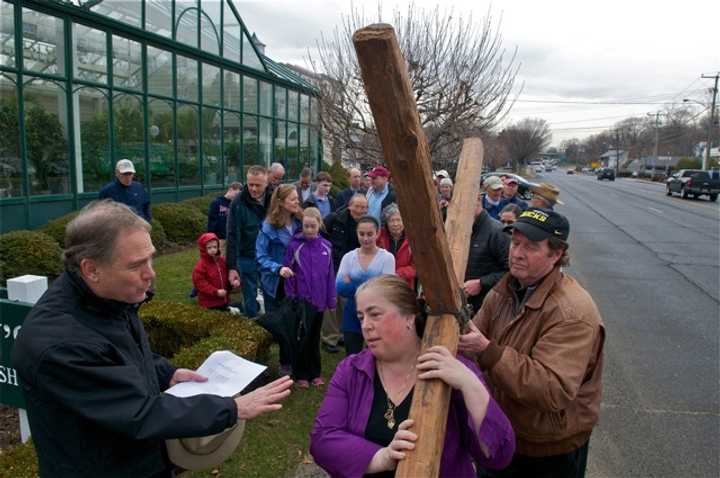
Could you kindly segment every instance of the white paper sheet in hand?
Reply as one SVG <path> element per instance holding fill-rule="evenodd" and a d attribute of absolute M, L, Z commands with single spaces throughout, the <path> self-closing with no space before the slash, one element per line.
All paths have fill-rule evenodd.
<path fill-rule="evenodd" d="M 226 397 L 233 397 L 239 393 L 268 367 L 255 363 L 242 358 L 229 351 L 216 351 L 211 354 L 196 371 L 209 379 L 205 382 L 181 382 L 168 389 L 166 393 L 179 397 L 187 397 L 202 394 L 211 394 Z"/>

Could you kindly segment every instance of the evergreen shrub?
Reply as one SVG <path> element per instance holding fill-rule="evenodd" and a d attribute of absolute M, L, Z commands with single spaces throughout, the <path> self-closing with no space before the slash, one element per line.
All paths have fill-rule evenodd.
<path fill-rule="evenodd" d="M 207 216 L 196 209 L 185 204 L 177 203 L 163 203 L 152 206 L 152 216 L 160 222 L 164 230 L 168 241 L 178 244 L 190 244 L 195 242 L 200 235 L 205 231 L 207 223 Z"/>
<path fill-rule="evenodd" d="M 51 279 L 59 275 L 63 271 L 62 257 L 62 250 L 57 242 L 50 236 L 44 233 L 36 231 L 19 230 L 0 235 L 0 281 L 10 278 L 27 274 L 46 276 Z"/>
<path fill-rule="evenodd" d="M 78 211 L 74 211 L 57 218 L 49 222 L 44 226 L 37 230 L 50 236 L 59 244 L 61 248 L 64 248 L 65 229 L 68 223 L 78 215 Z"/>

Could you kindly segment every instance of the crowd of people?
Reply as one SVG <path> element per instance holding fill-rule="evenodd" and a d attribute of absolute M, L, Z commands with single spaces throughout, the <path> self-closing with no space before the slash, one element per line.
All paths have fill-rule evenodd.
<path fill-rule="evenodd" d="M 604 339 L 603 321 L 590 295 L 561 269 L 568 261 L 570 223 L 553 208 L 561 204 L 558 188 L 545 182 L 533 188 L 529 203 L 519 197 L 517 177 L 502 174 L 485 177 L 476 201 L 463 290 L 475 316 L 461 335 L 457 357 L 441 346 L 421 351 L 427 308 L 389 170 L 380 164 L 366 173 L 352 167 L 349 172 L 349 187 L 333 196 L 331 174 L 303 169 L 296 183 L 283 183 L 285 171 L 281 164 L 248 167 L 244 186 L 235 182 L 209 206 L 207 232 L 198 237 L 199 260 L 191 274 L 199 306 L 229 312 L 238 307 L 250 321 L 275 312 L 291 299 L 303 309 L 304 338 L 297 348 L 278 340 L 281 379 L 236 399 L 172 397 L 159 393 L 175 382 L 204 379 L 194 372 L 175 368 L 151 351 L 137 313 L 154 280 L 148 204 L 124 159 L 117 164 L 117 180 L 102 191 L 108 200 L 90 204 L 67 226 L 65 272 L 33 310 L 19 336 L 13 358 L 23 383 L 42 476 L 89 476 L 88 471 L 117 465 L 118 476 L 173 476 L 161 440 L 217 433 L 237 421 L 278 409 L 294 383 L 295 390 L 327 386 L 311 435 L 311 454 L 331 476 L 390 476 L 418 438 L 408 414 L 416 380 L 441 379 L 453 389 L 439 476 L 534 477 L 584 477 L 590 435 L 599 415 Z M 434 175 L 438 207 L 444 216 L 452 201 L 454 182 L 443 169 Z M 321 351 L 347 354 L 328 383 L 321 373 Z M 138 454 L 133 462 L 123 462 L 124 452 L 95 449 L 119 443 Z M 76 443 L 96 443 L 88 454 L 67 449 Z M 69 324 L 58 330 L 59 315 Z M 88 390 L 83 400 L 76 399 L 79 390 Z"/>

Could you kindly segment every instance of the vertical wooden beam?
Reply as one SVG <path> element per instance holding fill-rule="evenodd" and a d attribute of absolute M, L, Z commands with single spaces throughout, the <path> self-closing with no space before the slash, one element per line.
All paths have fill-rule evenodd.
<path fill-rule="evenodd" d="M 449 212 L 448 224 L 453 236 L 449 242 L 444 230 L 437 202 L 437 193 L 431 179 L 432 173 L 431 159 L 425 135 L 420 123 L 405 64 L 393 28 L 385 24 L 375 24 L 355 32 L 353 39 L 366 91 L 382 146 L 385 160 L 393 173 L 397 198 L 412 249 L 416 266 L 429 308 L 439 314 L 428 318 L 423 341 L 423 350 L 434 345 L 444 345 L 454 354 L 458 348 L 458 323 L 455 316 L 463 308 L 460 292 L 467 259 L 469 238 L 482 161 L 482 143 L 476 139 L 464 145 L 460 171 L 467 171 L 467 176 L 458 176 L 462 186 L 457 188 L 460 198 Z M 438 474 L 442 452 L 451 390 L 440 380 L 420 381 L 416 384 L 410 416 L 415 420 L 414 430 L 419 437 L 415 450 L 400 463 L 396 473 L 396 477 L 434 477 Z"/>

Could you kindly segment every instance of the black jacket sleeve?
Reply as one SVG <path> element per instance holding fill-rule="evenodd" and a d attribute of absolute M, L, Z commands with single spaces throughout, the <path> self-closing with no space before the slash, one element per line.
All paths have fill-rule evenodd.
<path fill-rule="evenodd" d="M 237 250 L 241 239 L 238 235 L 238 227 L 237 227 L 240 211 L 240 194 L 231 203 L 229 213 L 228 211 L 226 234 L 226 262 L 228 270 L 236 270 L 239 272 L 237 261 Z"/>
<path fill-rule="evenodd" d="M 212 233 L 218 234 L 219 208 L 219 202 L 216 198 L 211 204 L 209 208 L 208 215 L 207 231 Z"/>
<path fill-rule="evenodd" d="M 170 387 L 170 382 L 176 370 L 176 368 L 167 360 L 159 354 L 153 353 L 153 360 L 160 387 L 163 391 Z"/>
<path fill-rule="evenodd" d="M 488 236 L 488 247 L 489 251 L 495 260 L 499 270 L 487 274 L 480 277 L 482 290 L 487 291 L 493 287 L 505 274 L 509 269 L 508 257 L 510 241 L 510 237 L 500 229 L 496 229 Z"/>
<path fill-rule="evenodd" d="M 123 363 L 108 350 L 99 345 L 78 342 L 55 345 L 42 354 L 36 368 L 34 380 L 49 396 L 77 414 L 101 426 L 136 440 L 178 438 L 216 434 L 237 422 L 237 410 L 233 399 L 209 395 L 180 398 L 164 393 L 150 393 L 141 370 L 135 366 Z"/>

